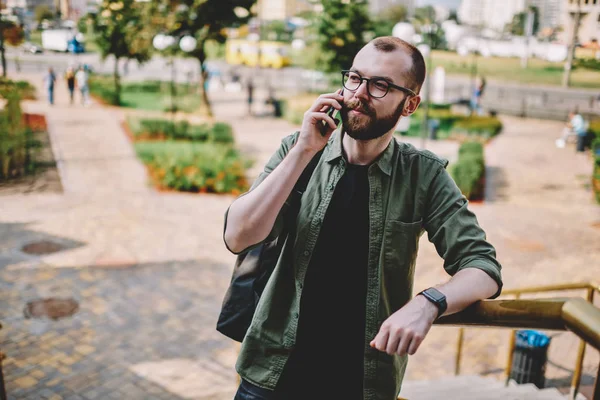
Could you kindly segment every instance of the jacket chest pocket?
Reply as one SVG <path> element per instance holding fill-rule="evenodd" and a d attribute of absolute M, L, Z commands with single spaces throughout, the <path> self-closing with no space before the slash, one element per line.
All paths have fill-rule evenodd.
<path fill-rule="evenodd" d="M 408 223 L 397 220 L 388 220 L 385 227 L 383 245 L 383 270 L 381 274 L 381 283 L 384 295 L 387 305 L 387 313 L 381 317 L 385 318 L 392 312 L 404 305 L 412 296 L 415 261 L 417 255 L 419 238 L 423 231 L 422 224 L 422 220 L 416 222 Z"/>
<path fill-rule="evenodd" d="M 415 222 L 409 223 L 396 220 L 387 220 L 384 235 L 384 264 L 386 269 L 405 269 L 414 263 L 417 255 L 419 239 L 423 231 L 422 224 L 422 220 Z"/>

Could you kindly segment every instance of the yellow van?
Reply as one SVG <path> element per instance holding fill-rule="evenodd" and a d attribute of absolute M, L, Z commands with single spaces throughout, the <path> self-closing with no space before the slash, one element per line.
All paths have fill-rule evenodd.
<path fill-rule="evenodd" d="M 260 64 L 261 67 L 269 68 L 281 68 L 291 64 L 291 59 L 289 53 L 289 46 L 287 43 L 271 41 L 253 41 L 234 39 L 229 39 L 226 44 L 226 60 L 229 64 L 236 65 L 245 65 L 254 67 Z"/>

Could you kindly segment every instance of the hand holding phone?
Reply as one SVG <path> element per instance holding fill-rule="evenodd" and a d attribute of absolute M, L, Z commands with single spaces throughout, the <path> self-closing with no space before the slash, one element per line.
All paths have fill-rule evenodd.
<path fill-rule="evenodd" d="M 326 112 L 328 116 L 332 118 L 336 123 L 337 127 L 341 121 L 341 117 L 339 115 L 339 110 L 333 107 L 329 107 L 325 112 Z M 329 126 L 325 121 L 321 121 L 321 124 L 320 129 L 321 135 L 326 136 L 327 132 L 330 127 Z M 343 95 L 343 88 L 340 93 L 340 95 Z"/>

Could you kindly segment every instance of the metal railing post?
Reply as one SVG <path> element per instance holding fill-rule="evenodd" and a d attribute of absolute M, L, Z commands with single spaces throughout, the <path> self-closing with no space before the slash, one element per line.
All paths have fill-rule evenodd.
<path fill-rule="evenodd" d="M 505 368 L 505 373 L 506 377 L 505 381 L 505 385 L 508 386 L 510 379 L 510 374 L 512 366 L 513 356 L 516 343 L 516 334 L 517 330 L 511 330 L 511 336 L 509 342 L 509 346 L 507 358 L 507 362 Z M 515 299 L 520 299 L 520 293 L 515 294 Z"/>
<path fill-rule="evenodd" d="M 569 398 L 571 400 L 575 400 L 576 397 L 579 391 L 579 387 L 581 382 L 582 371 L 585 353 L 586 346 L 586 342 L 581 339 L 580 342 L 574 372 L 572 379 Z M 586 300 L 593 305 L 594 288 L 590 286 L 587 290 Z"/>
<path fill-rule="evenodd" d="M 464 328 L 460 327 L 459 332 L 457 343 L 457 350 L 455 364 L 455 376 L 456 376 L 460 374 L 460 367 L 462 355 L 462 350 L 464 338 Z"/>

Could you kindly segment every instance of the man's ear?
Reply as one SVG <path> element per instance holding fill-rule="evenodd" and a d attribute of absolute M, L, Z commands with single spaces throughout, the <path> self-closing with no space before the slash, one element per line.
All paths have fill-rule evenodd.
<path fill-rule="evenodd" d="M 421 101 L 421 97 L 417 95 L 418 96 L 412 96 L 407 100 L 402 113 L 402 116 L 407 117 L 414 113 L 417 109 Z"/>

